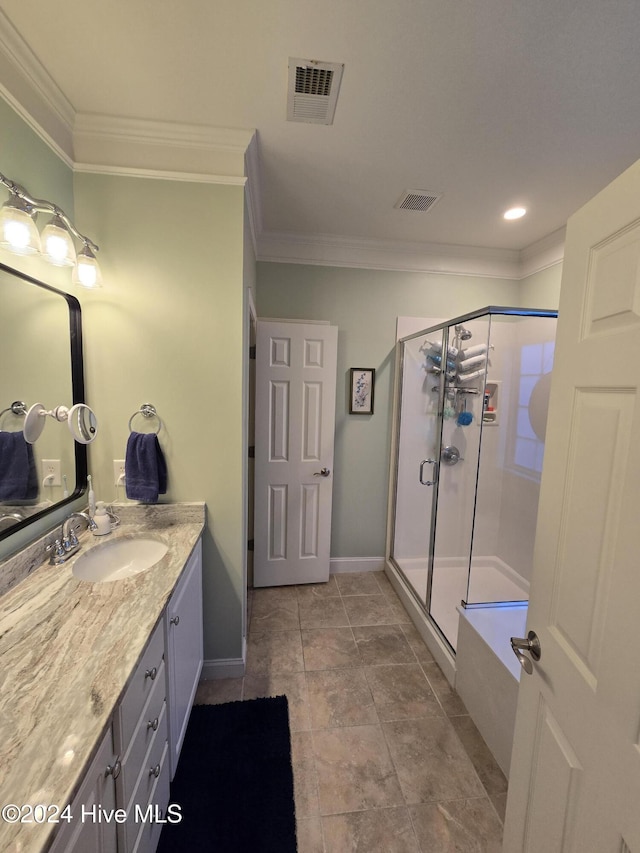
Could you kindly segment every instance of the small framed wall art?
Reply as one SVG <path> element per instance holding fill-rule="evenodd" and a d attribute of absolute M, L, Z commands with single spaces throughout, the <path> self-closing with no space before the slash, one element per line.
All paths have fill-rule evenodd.
<path fill-rule="evenodd" d="M 374 408 L 374 397 L 375 369 L 371 368 L 350 368 L 350 387 L 349 410 L 349 414 L 362 414 L 366 415 L 373 414 Z"/>

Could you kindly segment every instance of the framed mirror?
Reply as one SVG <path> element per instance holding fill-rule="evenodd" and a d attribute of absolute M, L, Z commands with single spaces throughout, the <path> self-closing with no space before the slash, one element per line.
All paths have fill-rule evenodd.
<path fill-rule="evenodd" d="M 33 445 L 24 441 L 23 430 L 26 414 L 38 402 L 47 409 L 84 403 L 84 377 L 82 351 L 81 308 L 75 297 L 0 263 L 0 541 L 81 495 L 86 489 L 87 467 L 87 446 L 74 440 L 67 425 L 47 418 L 47 426 Z"/>

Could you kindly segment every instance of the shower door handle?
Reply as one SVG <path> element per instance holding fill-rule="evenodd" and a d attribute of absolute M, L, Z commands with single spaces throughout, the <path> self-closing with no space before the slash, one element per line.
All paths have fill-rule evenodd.
<path fill-rule="evenodd" d="M 419 480 L 420 484 L 427 486 L 431 486 L 435 484 L 435 473 L 436 469 L 434 467 L 434 479 L 426 481 L 423 478 L 423 472 L 425 464 L 431 464 L 436 465 L 436 459 L 426 459 L 421 462 L 419 472 Z"/>
<path fill-rule="evenodd" d="M 512 648 L 522 667 L 528 675 L 533 673 L 533 665 L 530 658 L 525 656 L 524 652 L 528 652 L 536 663 L 541 657 L 541 648 L 539 639 L 534 631 L 529 631 L 527 638 L 523 638 L 511 637 L 510 641 Z"/>

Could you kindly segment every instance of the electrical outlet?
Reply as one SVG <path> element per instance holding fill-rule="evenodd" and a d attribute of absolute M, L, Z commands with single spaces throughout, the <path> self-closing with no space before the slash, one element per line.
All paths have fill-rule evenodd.
<path fill-rule="evenodd" d="M 46 485 L 61 486 L 61 460 L 51 460 L 43 459 L 42 463 L 43 481 L 46 477 L 51 479 L 46 479 Z"/>
<path fill-rule="evenodd" d="M 113 468 L 114 484 L 117 486 L 124 485 L 125 465 L 125 460 L 113 460 Z"/>

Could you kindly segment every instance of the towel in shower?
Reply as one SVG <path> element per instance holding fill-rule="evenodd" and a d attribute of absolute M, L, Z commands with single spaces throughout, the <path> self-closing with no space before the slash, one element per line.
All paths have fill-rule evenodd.
<path fill-rule="evenodd" d="M 148 503 L 157 503 L 159 494 L 167 493 L 167 469 L 165 459 L 156 434 L 131 432 L 128 439 L 125 457 L 125 481 L 127 498 Z"/>
<path fill-rule="evenodd" d="M 11 431 L 9 432 L 0 432 L 0 500 L 5 501 L 32 500 L 37 499 L 39 488 L 34 455 L 32 446 L 25 441 L 22 431 Z"/>

